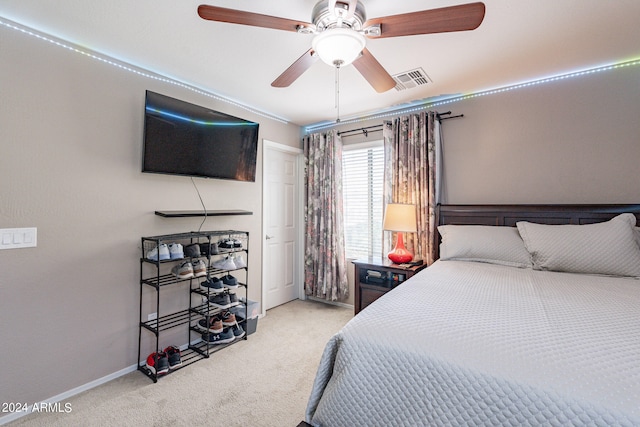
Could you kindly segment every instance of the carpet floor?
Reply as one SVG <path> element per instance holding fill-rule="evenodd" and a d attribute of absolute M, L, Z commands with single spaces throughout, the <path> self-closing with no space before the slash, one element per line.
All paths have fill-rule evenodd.
<path fill-rule="evenodd" d="M 266 316 L 258 320 L 257 331 L 244 340 L 160 379 L 155 384 L 138 370 L 75 396 L 61 403 L 63 408 L 67 402 L 72 411 L 66 413 L 34 413 L 14 421 L 8 426 L 136 426 L 195 426 L 296 427 L 304 418 L 304 413 L 318 364 L 325 345 L 331 336 L 342 328 L 353 315 L 352 309 L 311 301 L 295 300 L 268 311 Z"/>

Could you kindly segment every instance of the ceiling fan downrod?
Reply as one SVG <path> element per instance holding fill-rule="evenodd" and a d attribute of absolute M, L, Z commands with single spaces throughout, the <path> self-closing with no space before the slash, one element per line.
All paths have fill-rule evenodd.
<path fill-rule="evenodd" d="M 336 70 L 335 75 L 335 105 L 337 117 L 336 119 L 336 123 L 340 123 L 340 108 L 339 104 L 340 86 L 340 69 L 343 61 L 339 60 L 335 60 L 334 65 Z"/>

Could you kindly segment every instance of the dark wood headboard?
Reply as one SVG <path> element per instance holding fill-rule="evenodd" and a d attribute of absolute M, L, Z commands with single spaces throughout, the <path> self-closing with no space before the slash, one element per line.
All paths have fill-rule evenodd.
<path fill-rule="evenodd" d="M 545 224 L 586 224 L 607 221 L 621 213 L 629 212 L 634 214 L 640 223 L 640 204 L 592 205 L 539 205 L 439 205 L 436 209 L 437 225 L 449 224 L 466 225 L 498 225 L 515 226 L 517 221 L 527 221 Z"/>
<path fill-rule="evenodd" d="M 640 224 L 640 204 L 582 205 L 577 204 L 573 205 L 437 205 L 436 210 L 436 221 L 438 225 L 452 224 L 457 225 L 481 225 L 504 226 L 515 226 L 517 221 L 526 221 L 544 224 L 586 224 L 607 221 L 621 213 L 629 212 L 635 214 L 637 223 Z M 439 247 L 435 250 L 439 252 Z"/>

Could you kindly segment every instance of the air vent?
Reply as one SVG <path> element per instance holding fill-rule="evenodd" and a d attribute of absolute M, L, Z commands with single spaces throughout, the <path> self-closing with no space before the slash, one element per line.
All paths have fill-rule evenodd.
<path fill-rule="evenodd" d="M 420 86 L 425 85 L 431 82 L 429 78 L 422 68 L 417 69 L 402 73 L 392 76 L 396 82 L 395 90 L 399 91 L 407 89 L 411 89 Z"/>

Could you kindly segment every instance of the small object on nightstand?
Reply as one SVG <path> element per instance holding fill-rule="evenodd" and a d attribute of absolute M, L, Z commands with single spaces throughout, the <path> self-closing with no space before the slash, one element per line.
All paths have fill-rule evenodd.
<path fill-rule="evenodd" d="M 411 263 L 397 264 L 392 264 L 387 259 L 373 258 L 365 260 L 357 260 L 353 261 L 355 268 L 355 290 L 354 313 L 356 314 L 370 304 L 375 300 L 407 280 L 420 271 L 428 266 L 420 261 L 420 265 L 411 265 Z"/>
<path fill-rule="evenodd" d="M 402 268 L 408 269 L 414 267 L 418 266 L 422 266 L 424 263 L 424 261 L 420 259 L 419 259 L 417 260 L 416 260 L 399 264 L 395 264 L 398 266 Z"/>

